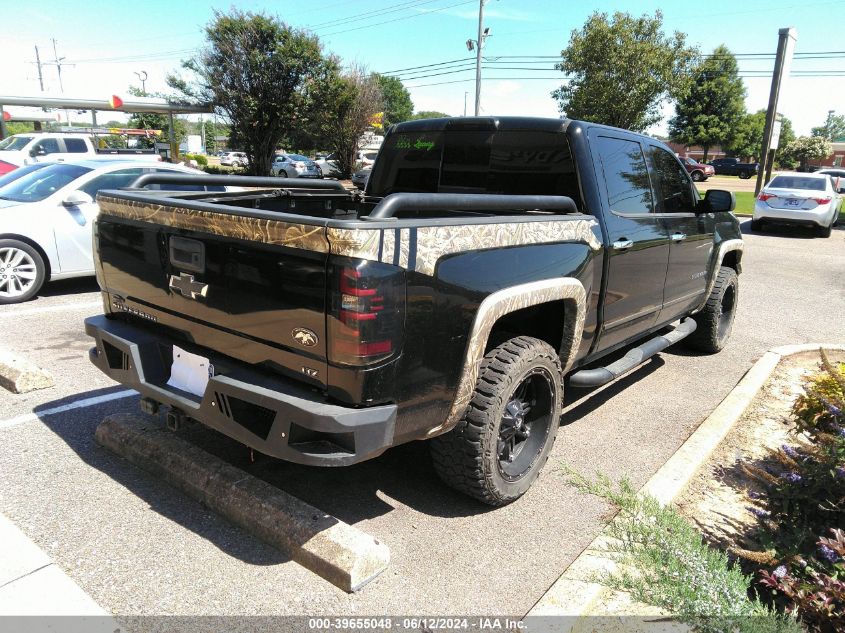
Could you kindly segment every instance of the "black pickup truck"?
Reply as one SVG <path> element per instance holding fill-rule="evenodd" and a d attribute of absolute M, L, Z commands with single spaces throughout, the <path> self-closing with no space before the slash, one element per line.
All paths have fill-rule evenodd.
<path fill-rule="evenodd" d="M 737 158 L 721 158 L 712 160 L 709 164 L 713 166 L 716 175 L 732 175 L 737 176 L 742 179 L 746 179 L 750 178 L 758 173 L 759 163 L 743 163 Z"/>
<path fill-rule="evenodd" d="M 215 176 L 145 175 L 127 189 L 101 192 L 94 239 L 105 314 L 86 319 L 86 332 L 96 340 L 89 359 L 111 378 L 142 393 L 143 410 L 153 413 L 165 404 L 168 425 L 175 427 L 191 417 L 265 454 L 306 465 L 342 466 L 373 458 L 395 444 L 430 439 L 434 465 L 445 483 L 495 506 L 513 501 L 527 490 L 547 458 L 558 430 L 564 381 L 581 388 L 605 384 L 681 338 L 703 352 L 719 352 L 730 334 L 736 306 L 743 244 L 731 193 L 711 190 L 701 200 L 682 164 L 662 142 L 626 131 L 572 120 L 481 117 L 405 122 L 389 129 L 364 194 L 349 194 L 338 182 Z M 246 188 L 222 193 L 147 191 L 144 184 L 186 184 L 237 184 Z M 604 367 L 598 360 L 636 342 L 640 344 Z"/>

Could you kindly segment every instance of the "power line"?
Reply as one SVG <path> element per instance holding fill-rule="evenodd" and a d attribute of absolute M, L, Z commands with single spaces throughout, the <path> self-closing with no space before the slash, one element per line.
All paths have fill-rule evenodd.
<path fill-rule="evenodd" d="M 307 29 L 316 31 L 322 28 L 329 28 L 334 25 L 343 24 L 365 20 L 396 12 L 414 8 L 418 6 L 438 1 L 439 0 L 410 0 L 410 1 L 386 7 L 363 13 L 336 19 L 325 22 L 312 25 L 305 25 Z"/>
<path fill-rule="evenodd" d="M 474 4 L 475 0 L 464 0 L 466 1 L 426 11 L 422 11 L 418 14 L 396 18 L 384 21 L 362 26 L 324 34 L 323 36 L 326 37 L 369 28 L 376 26 L 409 19 L 443 11 L 447 9 L 469 4 Z"/>

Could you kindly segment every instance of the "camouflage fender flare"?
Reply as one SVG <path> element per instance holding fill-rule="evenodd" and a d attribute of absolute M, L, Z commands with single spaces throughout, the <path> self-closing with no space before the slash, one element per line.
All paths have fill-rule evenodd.
<path fill-rule="evenodd" d="M 744 252 L 744 242 L 740 239 L 732 239 L 721 242 L 718 246 L 718 251 L 715 257 L 714 265 L 711 270 L 711 272 L 701 304 L 693 311 L 693 314 L 699 312 L 704 306 L 709 298 L 716 280 L 717 275 L 726 254 L 732 251 Z"/>
<path fill-rule="evenodd" d="M 480 363 L 484 356 L 487 341 L 495 323 L 504 315 L 524 308 L 554 301 L 565 300 L 566 312 L 561 350 L 561 362 L 564 373 L 571 367 L 581 340 L 586 312 L 586 292 L 581 282 L 575 278 L 567 277 L 532 282 L 515 286 L 498 291 L 488 296 L 481 304 L 476 314 L 470 334 L 458 389 L 449 414 L 445 421 L 428 432 L 426 436 L 431 437 L 448 431 L 458 423 L 471 399 L 478 378 Z"/>

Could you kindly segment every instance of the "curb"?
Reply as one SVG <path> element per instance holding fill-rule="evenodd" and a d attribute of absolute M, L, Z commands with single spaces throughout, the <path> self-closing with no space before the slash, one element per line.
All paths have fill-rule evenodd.
<path fill-rule="evenodd" d="M 639 492 L 652 495 L 663 504 L 669 503 L 679 494 L 740 418 L 779 363 L 786 356 L 825 349 L 845 351 L 845 344 L 807 344 L 783 346 L 770 349 L 745 373 L 741 380 L 662 467 L 653 475 Z M 608 615 L 601 607 L 612 601 L 618 594 L 604 586 L 586 580 L 615 569 L 615 562 L 600 555 L 610 541 L 606 527 L 580 554 L 526 615 L 525 619 L 543 616 L 569 616 L 556 631 L 567 633 L 581 629 L 583 617 Z M 648 605 L 637 605 L 637 613 L 641 615 L 666 616 L 664 611 Z"/>
<path fill-rule="evenodd" d="M 161 478 L 258 538 L 281 551 L 293 560 L 347 592 L 357 591 L 381 573 L 389 564 L 389 548 L 373 537 L 279 489 L 227 463 L 160 427 L 153 419 L 134 414 L 120 414 L 106 417 L 96 430 L 95 437 L 98 443 L 146 471 Z"/>
<path fill-rule="evenodd" d="M 50 373 L 22 357 L 5 351 L 0 351 L 0 385 L 10 391 L 17 394 L 25 393 L 30 391 L 52 387 L 55 383 Z"/>

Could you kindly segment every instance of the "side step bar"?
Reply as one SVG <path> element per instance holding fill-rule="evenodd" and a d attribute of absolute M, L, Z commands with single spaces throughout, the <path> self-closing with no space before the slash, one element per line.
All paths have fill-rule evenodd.
<path fill-rule="evenodd" d="M 664 335 L 659 335 L 628 351 L 624 357 L 605 367 L 581 370 L 573 374 L 569 379 L 569 385 L 574 387 L 585 388 L 601 386 L 610 382 L 633 369 L 651 357 L 688 336 L 696 330 L 697 324 L 694 319 L 687 317 L 674 330 Z"/>

